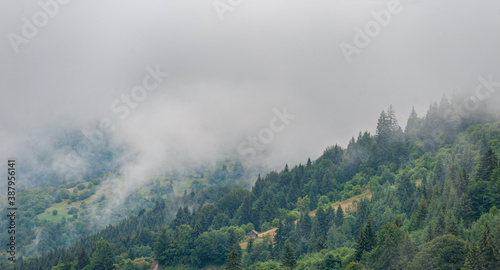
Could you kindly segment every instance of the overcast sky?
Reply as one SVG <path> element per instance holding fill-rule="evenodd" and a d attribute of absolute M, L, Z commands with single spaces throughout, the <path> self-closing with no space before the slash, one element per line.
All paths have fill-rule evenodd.
<path fill-rule="evenodd" d="M 495 81 L 500 81 L 500 2 L 463 0 L 366 1 L 348 0 L 335 1 L 259 0 L 184 1 L 162 0 L 82 0 L 62 1 L 1 0 L 0 23 L 0 158 L 29 156 L 28 142 L 41 143 L 65 126 L 89 132 L 101 120 L 116 127 L 109 134 L 115 142 L 128 144 L 137 156 L 135 174 L 142 174 L 180 159 L 201 161 L 214 160 L 237 150 L 250 136 L 267 135 L 263 149 L 256 149 L 258 160 L 272 168 L 282 168 L 285 163 L 293 164 L 318 157 L 327 146 L 337 143 L 343 146 L 360 131 L 374 132 L 379 113 L 392 104 L 403 128 L 413 105 L 419 115 L 424 114 L 431 103 L 455 91 L 472 91 L 478 83 L 478 77 L 492 74 Z M 364 33 L 372 30 L 369 44 L 356 45 L 357 28 Z M 271 121 L 286 107 L 287 113 L 297 116 L 284 123 Z M 135 108 L 125 114 L 123 95 L 131 95 Z M 346 60 L 341 44 L 352 46 L 356 51 Z M 170 75 L 156 74 L 157 80 L 149 74 L 157 69 Z M 378 14 L 385 27 L 379 25 L 373 14 Z M 152 90 L 141 91 L 144 81 Z"/>

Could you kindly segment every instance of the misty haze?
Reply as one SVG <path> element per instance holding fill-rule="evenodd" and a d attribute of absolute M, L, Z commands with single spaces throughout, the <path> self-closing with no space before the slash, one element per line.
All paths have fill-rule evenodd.
<path fill-rule="evenodd" d="M 500 269 L 500 4 L 496 1 L 367 0 L 361 1 L 236 0 L 176 1 L 86 0 L 27 0 L 2 2 L 0 12 L 0 94 L 0 159 L 2 163 L 0 237 L 0 269 L 49 269 L 53 270 L 132 269 Z"/>

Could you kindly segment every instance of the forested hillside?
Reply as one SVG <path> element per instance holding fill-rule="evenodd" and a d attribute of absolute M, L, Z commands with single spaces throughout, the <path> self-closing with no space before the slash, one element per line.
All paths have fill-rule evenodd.
<path fill-rule="evenodd" d="M 425 116 L 419 117 L 413 110 L 404 129 L 399 126 L 392 106 L 381 113 L 374 134 L 365 132 L 353 137 L 346 148 L 336 145 L 328 147 L 319 158 L 294 166 L 284 165 L 283 171 L 274 171 L 258 177 L 250 191 L 238 184 L 223 186 L 212 185 L 187 194 L 180 198 L 157 198 L 150 210 L 145 210 L 99 232 L 82 238 L 69 247 L 53 249 L 47 245 L 47 253 L 41 257 L 19 258 L 15 264 L 2 262 L 1 269 L 148 269 L 157 262 L 162 269 L 414 269 L 500 269 L 500 118 L 487 112 L 486 106 L 466 116 L 449 118 L 449 108 L 454 105 L 444 98 L 439 104 L 433 104 Z M 252 230 L 263 232 L 274 228 L 276 233 L 255 239 L 245 236 Z"/>

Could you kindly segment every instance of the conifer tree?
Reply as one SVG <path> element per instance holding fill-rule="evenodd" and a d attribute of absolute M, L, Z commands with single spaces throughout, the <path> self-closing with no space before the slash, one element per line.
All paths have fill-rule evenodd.
<path fill-rule="evenodd" d="M 360 229 L 359 234 L 359 236 L 356 243 L 356 250 L 355 257 L 356 261 L 360 261 L 363 254 L 366 250 L 366 244 L 367 246 L 366 239 L 366 238 L 364 234 L 364 230 L 362 229 Z"/>
<path fill-rule="evenodd" d="M 405 269 L 408 264 L 409 263 L 413 260 L 415 253 L 415 251 L 410 237 L 406 233 L 402 233 L 401 239 L 400 242 L 398 254 L 399 254 L 399 269 Z"/>
<path fill-rule="evenodd" d="M 305 235 L 308 239 L 309 238 L 312 228 L 312 222 L 311 218 L 308 213 L 305 213 L 300 221 L 301 227 L 301 233 Z"/>
<path fill-rule="evenodd" d="M 443 212 L 440 212 L 437 218 L 437 220 L 434 229 L 434 237 L 438 237 L 444 234 L 445 230 L 445 218 Z"/>
<path fill-rule="evenodd" d="M 378 265 L 378 269 L 385 269 L 392 270 L 392 269 L 396 270 L 397 268 L 396 261 L 397 253 L 397 249 L 396 244 L 395 244 L 390 236 L 387 236 L 384 241 L 382 248 L 383 251 L 379 258 Z"/>
<path fill-rule="evenodd" d="M 342 226 L 344 219 L 344 215 L 343 210 L 340 204 L 338 206 L 334 221 L 336 226 L 338 227 Z"/>
<path fill-rule="evenodd" d="M 197 220 L 192 232 L 192 238 L 195 239 L 203 232 L 203 229 L 199 219 Z"/>
<path fill-rule="evenodd" d="M 236 248 L 236 244 L 232 246 L 232 249 L 228 257 L 227 262 L 228 260 L 226 269 L 229 270 L 242 270 L 241 262 L 239 257 L 238 252 Z"/>
<path fill-rule="evenodd" d="M 366 248 L 365 251 L 368 252 L 372 250 L 375 247 L 376 243 L 376 236 L 374 228 L 371 217 L 369 217 L 366 225 L 364 231 L 364 235 L 366 244 Z"/>
<path fill-rule="evenodd" d="M 289 241 L 286 241 L 284 249 L 282 256 L 282 264 L 285 270 L 286 269 L 294 269 L 297 263 L 296 259 L 295 254 L 291 245 Z"/>
<path fill-rule="evenodd" d="M 498 165 L 498 160 L 495 153 L 493 152 L 492 148 L 487 148 L 489 149 L 485 152 L 480 161 L 479 167 L 477 173 L 478 179 L 485 181 L 489 181 L 491 177 L 493 171 Z"/>
<path fill-rule="evenodd" d="M 97 247 L 95 251 L 92 256 L 92 260 L 91 261 L 93 270 L 109 270 L 113 269 L 113 254 L 110 246 L 108 242 L 102 238 L 97 242 Z"/>
<path fill-rule="evenodd" d="M 251 253 L 253 248 L 253 246 L 255 239 L 252 237 L 250 237 L 247 242 L 247 246 L 246 251 L 249 253 Z"/>
<path fill-rule="evenodd" d="M 318 252 L 324 249 L 326 249 L 328 248 L 324 239 L 321 235 L 317 240 L 315 244 L 314 243 L 314 247 L 313 252 Z"/>
<path fill-rule="evenodd" d="M 317 234 L 317 235 L 314 236 L 318 238 L 321 237 L 326 237 L 326 233 L 328 229 L 327 219 L 326 214 L 322 207 L 321 206 L 317 208 L 316 215 L 317 222 L 314 224 L 318 227 L 314 229 Z"/>
<path fill-rule="evenodd" d="M 481 255 L 480 251 L 476 243 L 472 242 L 473 243 L 469 244 L 467 256 L 465 260 L 464 266 L 464 270 L 482 270 Z"/>
<path fill-rule="evenodd" d="M 479 244 L 481 255 L 481 262 L 482 266 L 486 269 L 498 269 L 499 265 L 500 267 L 496 248 L 494 245 L 488 222 L 484 226 Z"/>
<path fill-rule="evenodd" d="M 458 226 L 456 222 L 454 217 L 453 216 L 449 218 L 448 224 L 446 230 L 446 234 L 451 234 L 457 236 L 461 235 L 460 234 L 460 231 Z"/>
<path fill-rule="evenodd" d="M 472 221 L 474 216 L 474 212 L 472 209 L 472 204 L 470 199 L 467 194 L 463 194 L 457 206 L 457 215 L 463 220 L 466 227 L 468 227 Z"/>
<path fill-rule="evenodd" d="M 80 248 L 78 248 L 76 256 L 77 256 L 77 260 L 76 269 L 78 270 L 82 269 L 87 265 L 90 263 L 90 259 L 85 250 L 86 249 Z"/>

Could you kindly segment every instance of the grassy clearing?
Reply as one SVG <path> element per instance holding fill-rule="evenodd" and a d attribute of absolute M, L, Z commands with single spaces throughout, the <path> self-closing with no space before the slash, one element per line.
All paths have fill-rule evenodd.
<path fill-rule="evenodd" d="M 183 196 L 185 189 L 189 193 L 191 192 L 191 188 L 192 184 L 194 181 L 198 181 L 202 184 L 208 186 L 208 179 L 206 178 L 185 178 L 181 181 L 173 181 L 173 185 L 174 191 L 175 196 Z"/>
<path fill-rule="evenodd" d="M 81 202 L 81 201 L 68 204 L 69 200 L 65 198 L 62 202 L 53 204 L 52 206 L 48 208 L 42 213 L 38 215 L 38 219 L 40 220 L 57 221 L 61 220 L 63 216 L 67 218 L 72 217 L 72 215 L 67 214 L 67 212 L 71 207 L 75 207 L 79 209 L 79 213 L 82 209 L 80 208 Z M 57 210 L 58 214 L 54 216 L 52 213 L 53 210 Z"/>
<path fill-rule="evenodd" d="M 272 228 L 272 229 L 262 232 L 258 234 L 258 238 L 256 238 L 254 243 L 259 243 L 263 241 L 266 239 L 267 234 L 274 243 L 274 237 L 276 234 L 277 228 Z M 245 250 L 248 244 L 248 239 L 250 238 L 246 237 L 248 238 L 244 241 L 240 243 L 240 247 Z"/>
<path fill-rule="evenodd" d="M 355 201 L 358 202 L 365 198 L 371 199 L 373 194 L 372 193 L 369 189 L 366 189 L 360 194 L 352 197 L 343 201 L 331 203 L 330 205 L 336 210 L 340 204 L 342 208 L 345 214 L 355 210 L 357 205 L 353 202 Z M 310 212 L 309 213 L 310 216 L 315 216 L 315 210 Z"/>
<path fill-rule="evenodd" d="M 360 194 L 343 201 L 333 203 L 329 204 L 336 210 L 338 207 L 338 205 L 341 205 L 344 212 L 345 213 L 347 213 L 355 210 L 357 205 L 353 202 L 355 201 L 359 202 L 361 200 L 365 198 L 371 199 L 373 194 L 372 193 L 369 189 L 365 189 L 362 194 Z M 260 232 L 257 239 L 255 239 L 255 243 L 257 243 L 263 241 L 263 237 L 267 235 L 270 235 L 271 239 L 271 241 L 274 241 L 274 237 L 276 233 L 277 228 L 273 228 L 269 230 L 261 233 Z M 241 249 L 245 249 L 248 243 L 248 237 L 246 240 L 240 243 Z M 315 216 L 315 211 L 312 211 L 308 213 L 311 216 Z"/>

